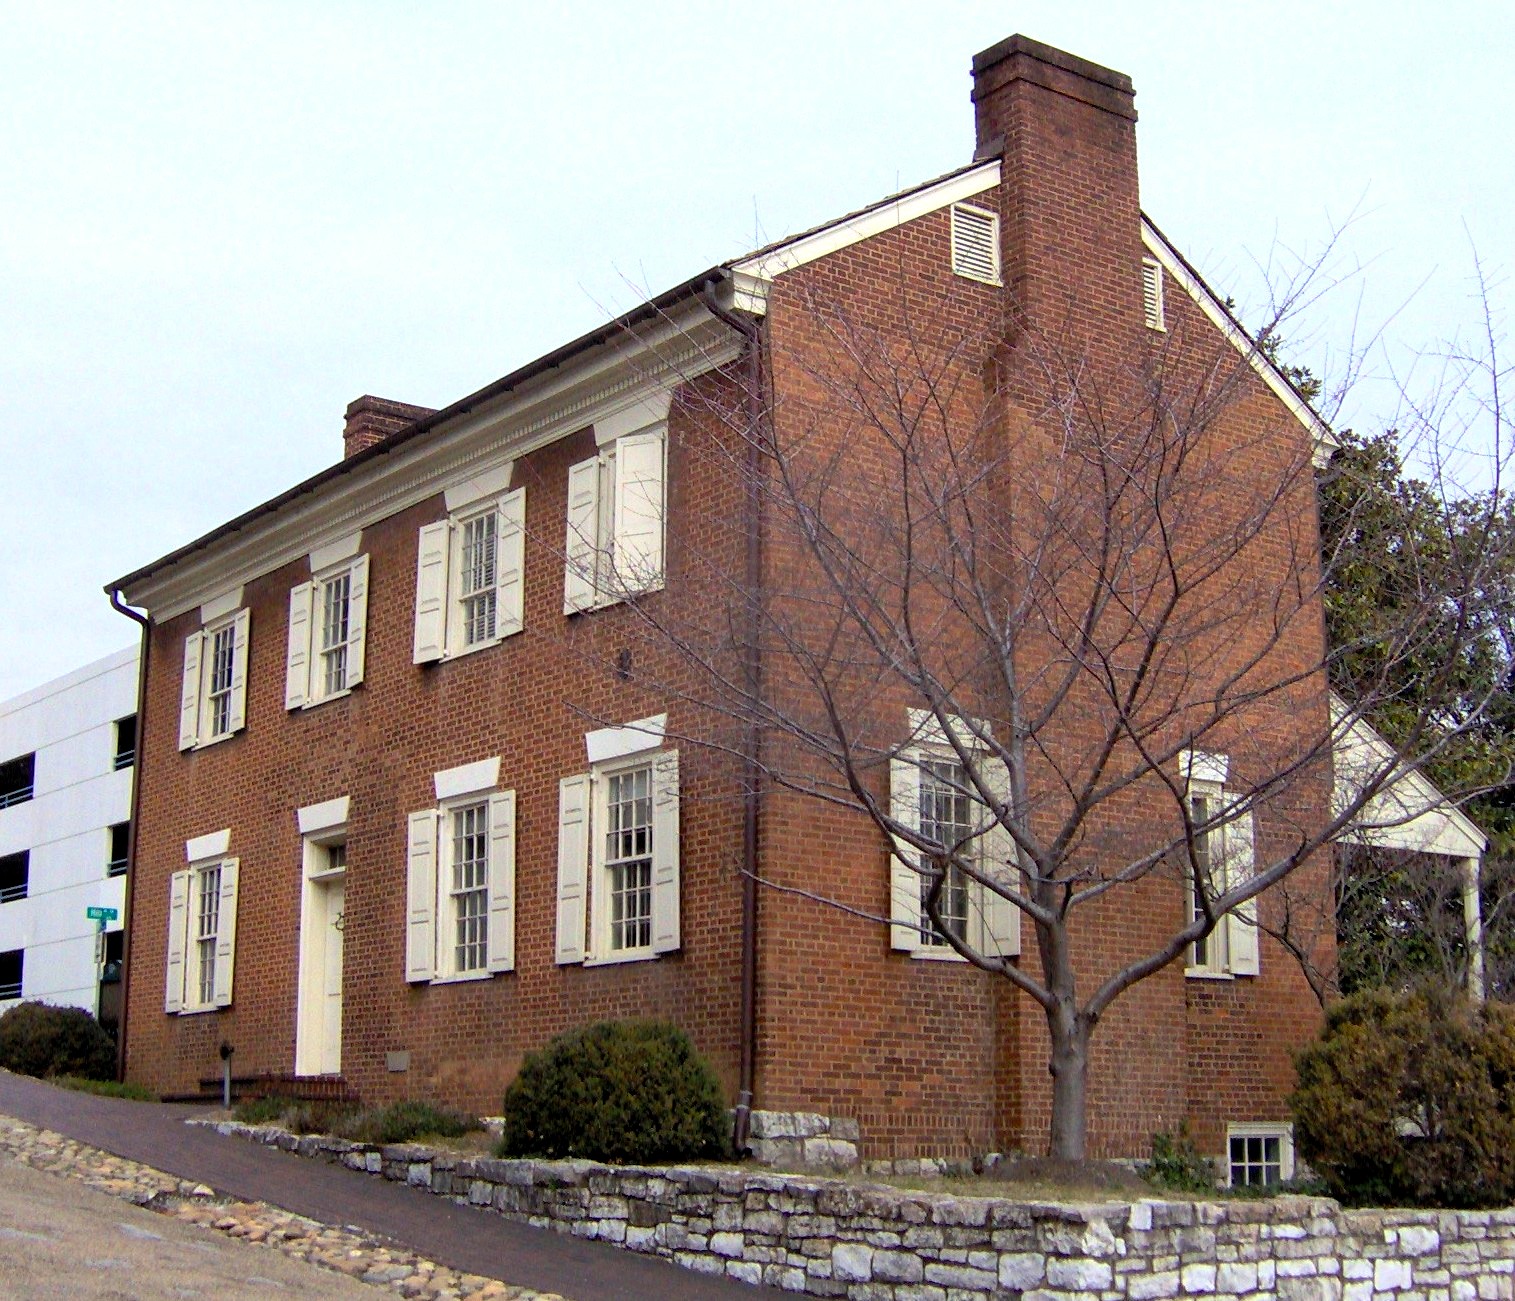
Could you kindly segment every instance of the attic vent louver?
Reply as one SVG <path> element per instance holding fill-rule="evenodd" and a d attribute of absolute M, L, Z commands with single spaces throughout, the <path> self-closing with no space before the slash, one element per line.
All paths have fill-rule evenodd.
<path fill-rule="evenodd" d="M 997 286 L 1001 283 L 998 234 L 999 218 L 995 213 L 963 204 L 954 204 L 951 210 L 952 271 L 956 275 Z"/>
<path fill-rule="evenodd" d="M 1154 330 L 1165 331 L 1165 322 L 1162 266 L 1151 258 L 1143 260 L 1142 270 L 1144 315 L 1147 327 Z"/>

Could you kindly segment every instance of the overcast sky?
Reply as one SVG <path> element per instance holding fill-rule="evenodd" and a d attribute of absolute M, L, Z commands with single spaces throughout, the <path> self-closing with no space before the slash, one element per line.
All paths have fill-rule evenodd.
<path fill-rule="evenodd" d="M 339 459 L 343 408 L 363 392 L 441 407 L 701 269 L 965 163 L 971 156 L 970 56 L 1016 30 L 1131 74 L 1136 87 L 1143 207 L 1215 284 L 1250 305 L 1271 249 L 1312 250 L 1354 211 L 1336 265 L 1367 268 L 1301 332 L 1305 359 L 1323 369 L 1358 314 L 1403 351 L 1478 325 L 1470 298 L 1471 246 L 1504 283 L 1515 262 L 1515 159 L 1505 126 L 1515 23 L 1504 4 L 1429 4 L 1001 3 L 383 3 L 0 3 L 0 483 L 9 526 L 0 535 L 0 700 L 134 641 L 137 629 L 109 608 L 102 586 Z"/>

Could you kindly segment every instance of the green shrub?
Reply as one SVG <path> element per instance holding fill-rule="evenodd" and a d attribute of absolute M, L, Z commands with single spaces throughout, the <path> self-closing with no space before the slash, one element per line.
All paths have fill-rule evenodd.
<path fill-rule="evenodd" d="M 233 1108 L 233 1116 L 240 1122 L 251 1125 L 280 1124 L 283 1114 L 294 1105 L 293 1100 L 282 1096 L 271 1095 L 241 1100 Z"/>
<path fill-rule="evenodd" d="M 1333 1195 L 1347 1201 L 1456 1207 L 1502 1204 L 1515 1197 L 1515 1009 L 1497 1005 L 1474 1007 L 1442 990 L 1426 989 L 1403 994 L 1368 990 L 1329 1008 L 1320 1041 L 1297 1054 L 1298 1087 L 1291 1098 L 1297 1150 L 1324 1180 Z"/>
<path fill-rule="evenodd" d="M 712 1069 L 681 1030 L 666 1022 L 604 1022 L 558 1036 L 539 1052 L 530 1054 L 504 1097 L 504 1132 L 498 1149 L 501 1156 L 581 1157 L 617 1163 L 662 1163 L 727 1155 L 726 1112 L 720 1085 Z"/>
<path fill-rule="evenodd" d="M 385 1144 L 410 1142 L 423 1137 L 453 1138 L 484 1128 L 476 1117 L 453 1109 L 415 1100 L 403 1100 L 379 1108 L 359 1111 L 341 1119 L 335 1132 L 341 1136 L 358 1142 Z"/>
<path fill-rule="evenodd" d="M 90 1013 L 78 1008 L 54 1006 L 39 1002 L 23 1002 L 0 1015 L 0 1066 L 16 1073 L 40 1077 L 66 1075 L 98 1080 L 110 1079 L 115 1075 L 116 1044 Z"/>
<path fill-rule="evenodd" d="M 136 1101 L 155 1102 L 159 1100 L 157 1094 L 138 1083 L 87 1079 L 75 1076 L 59 1076 L 51 1081 L 58 1086 L 81 1092 Z"/>
<path fill-rule="evenodd" d="M 1215 1191 L 1217 1176 L 1212 1160 L 1199 1153 L 1189 1133 L 1187 1121 L 1182 1121 L 1176 1135 L 1160 1132 L 1153 1134 L 1151 1140 L 1151 1160 L 1140 1172 L 1149 1182 L 1162 1189 L 1194 1193 Z"/>

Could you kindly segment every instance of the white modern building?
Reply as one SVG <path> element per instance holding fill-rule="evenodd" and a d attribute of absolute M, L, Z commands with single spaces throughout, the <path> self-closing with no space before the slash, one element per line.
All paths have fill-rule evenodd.
<path fill-rule="evenodd" d="M 116 1021 L 137 728 L 138 649 L 123 650 L 0 704 L 0 1012 L 18 998 L 81 1006 L 110 1022 Z"/>

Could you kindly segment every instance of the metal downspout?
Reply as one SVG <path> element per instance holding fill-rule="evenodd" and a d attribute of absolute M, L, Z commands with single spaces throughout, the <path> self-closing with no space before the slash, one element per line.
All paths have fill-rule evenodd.
<path fill-rule="evenodd" d="M 117 1080 L 125 1079 L 127 1032 L 130 1003 L 129 996 L 132 902 L 136 877 L 136 855 L 142 785 L 141 770 L 144 753 L 145 719 L 145 696 L 150 648 L 151 620 L 121 602 L 119 589 L 108 589 L 112 607 L 140 625 L 142 629 L 136 704 L 136 752 L 134 758 L 127 853 L 127 870 L 123 886 L 121 986 L 121 1005 L 117 1031 Z"/>
<path fill-rule="evenodd" d="M 743 749 L 743 781 L 744 787 L 739 1088 L 733 1124 L 733 1145 L 738 1155 L 747 1153 L 754 1096 L 757 1042 L 757 903 L 758 843 L 761 802 L 760 736 L 755 709 L 748 721 Z M 756 435 L 762 416 L 761 330 L 758 325 L 718 304 L 712 286 L 702 288 L 701 299 L 711 314 L 747 338 L 747 376 L 745 403 L 748 419 L 744 521 L 746 534 L 745 577 L 748 604 L 744 649 L 744 675 L 751 700 L 757 700 L 761 685 L 761 659 L 759 649 L 762 570 L 760 477 L 762 469 L 761 450 Z"/>

